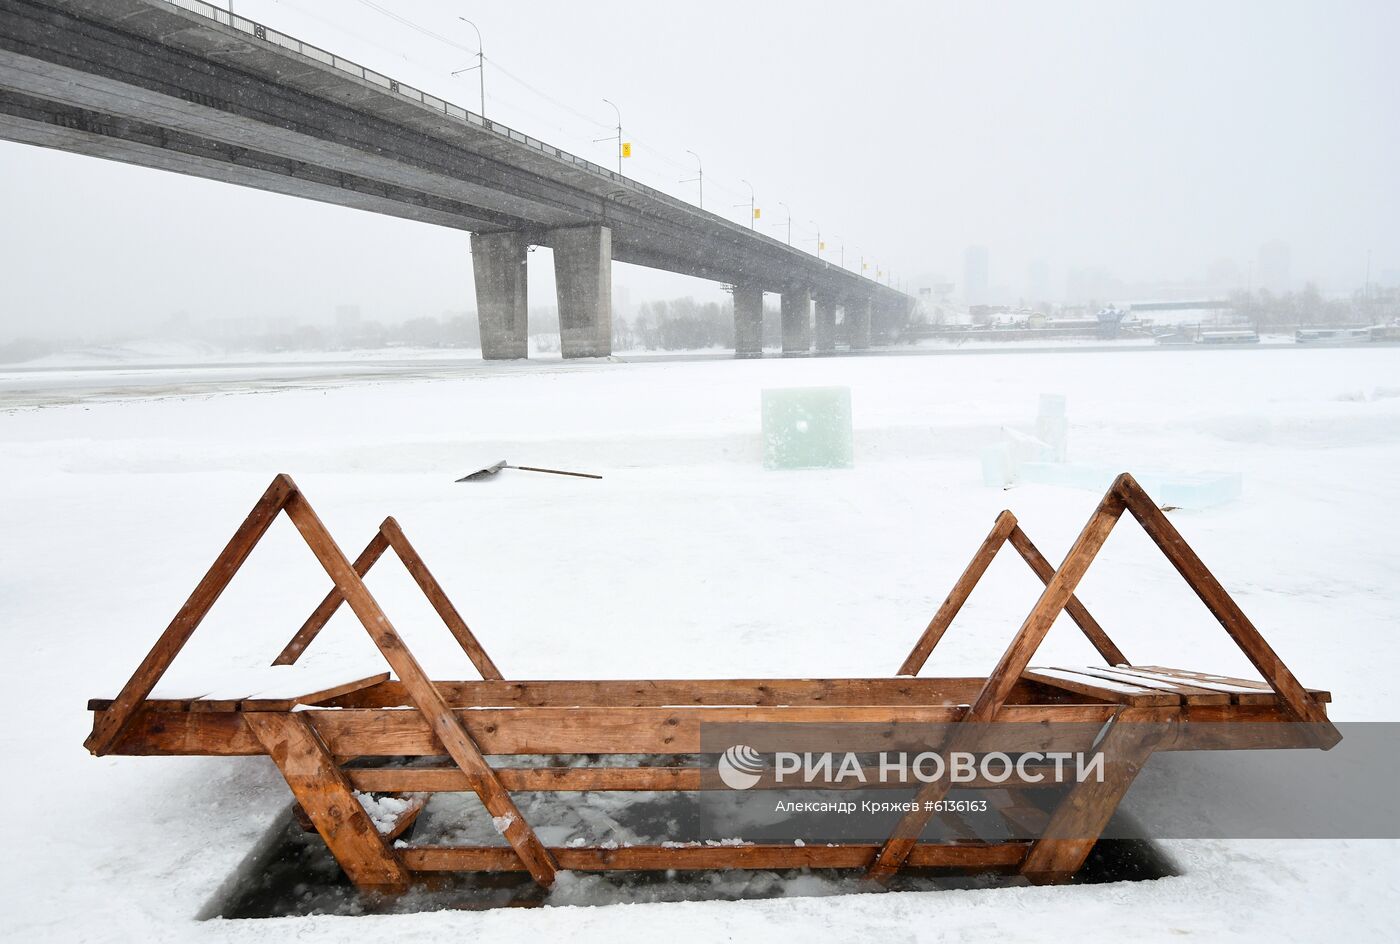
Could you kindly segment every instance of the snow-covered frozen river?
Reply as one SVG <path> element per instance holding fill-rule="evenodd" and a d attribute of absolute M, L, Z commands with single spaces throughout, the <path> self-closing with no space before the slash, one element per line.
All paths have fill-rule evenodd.
<path fill-rule="evenodd" d="M 1033 352 L 1002 356 L 667 361 L 489 366 L 280 364 L 216 368 L 125 372 L 117 385 L 63 369 L 0 375 L 0 628 L 13 669 L 1 693 L 12 808 L 9 846 L 0 866 L 0 930 L 8 940 L 172 941 L 625 939 L 646 934 L 684 940 L 754 939 L 773 930 L 815 941 L 852 938 L 1002 940 L 1061 933 L 1086 941 L 1381 936 L 1398 911 L 1395 842 L 1168 842 L 1182 876 L 1120 885 L 872 895 L 759 901 L 246 922 L 192 920 L 288 801 L 285 786 L 265 759 L 89 758 L 85 699 L 110 693 L 126 678 L 275 472 L 291 473 L 344 546 L 358 549 L 385 515 L 394 513 L 508 677 L 860 676 L 892 673 L 1000 509 L 1010 506 L 1050 559 L 1063 555 L 1098 496 L 1044 486 L 984 488 L 977 453 L 1007 426 L 1029 428 L 1041 392 L 1067 395 L 1071 459 L 1126 468 L 1240 472 L 1244 498 L 1211 510 L 1173 513 L 1178 526 L 1304 683 L 1332 690 L 1339 720 L 1394 720 L 1400 598 L 1400 348 L 1299 351 Z M 1249 675 L 1249 664 L 1132 525 L 1118 529 L 1079 594 L 1134 661 Z M 324 577 L 285 521 L 277 525 L 175 666 L 189 677 L 267 663 L 326 590 Z M 853 398 L 856 468 L 844 471 L 764 472 L 758 402 L 765 386 L 849 385 Z M 1001 557 L 940 646 L 925 674 L 985 674 L 1039 592 L 1020 562 Z M 470 669 L 400 568 L 380 568 L 370 583 L 414 650 L 436 677 L 465 677 Z M 361 665 L 376 658 L 362 631 L 340 617 L 316 644 L 318 665 Z M 457 475 L 497 460 L 603 473 L 599 482 L 505 473 L 486 483 L 452 484 Z M 1096 656 L 1072 626 L 1056 626 L 1042 651 L 1041 664 L 1089 664 Z"/>

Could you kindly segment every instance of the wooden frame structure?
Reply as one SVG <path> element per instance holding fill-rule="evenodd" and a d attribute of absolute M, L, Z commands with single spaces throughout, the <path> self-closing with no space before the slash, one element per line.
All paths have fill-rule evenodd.
<path fill-rule="evenodd" d="M 386 519 L 356 561 L 349 561 L 290 477 L 278 475 L 117 696 L 88 702 L 95 719 L 85 746 L 96 755 L 268 755 L 281 770 L 305 820 L 318 831 L 350 879 L 361 888 L 403 890 L 414 872 L 446 870 L 522 870 L 548 886 L 558 870 L 846 867 L 885 877 L 904 867 L 965 869 L 1014 868 L 1036 881 L 1059 881 L 1077 871 L 1141 766 L 1154 751 L 1241 747 L 1331 747 L 1341 737 L 1325 715 L 1329 693 L 1303 687 L 1130 474 L 1116 479 L 1057 570 L 1040 554 L 1010 512 L 1003 512 L 894 678 L 594 681 L 508 681 L 502 675 L 393 518 Z M 942 724 L 951 732 L 936 750 L 977 750 L 980 725 L 1025 722 L 1025 750 L 1044 746 L 1046 722 L 1074 722 L 1092 734 L 1076 746 L 1104 754 L 1105 777 L 1064 785 L 1064 794 L 1033 841 L 924 841 L 925 828 L 950 784 L 939 779 L 918 790 L 918 812 L 907 813 L 885 843 L 546 847 L 514 803 L 513 791 L 679 791 L 717 788 L 702 765 L 492 767 L 484 755 L 616 754 L 669 756 L 702 753 L 700 726 L 720 722 Z M 275 659 L 274 665 L 292 666 L 343 603 L 349 606 L 393 671 L 283 698 L 231 697 L 152 698 L 155 686 L 274 520 L 285 511 L 332 581 L 330 592 Z M 1124 511 L 1136 519 L 1259 671 L 1264 683 L 1153 666 L 1133 667 L 1073 592 Z M 1045 586 L 995 668 L 986 678 L 916 678 L 918 673 L 1000 548 L 1009 542 Z M 394 550 L 483 678 L 479 681 L 434 681 L 425 673 L 363 581 L 387 550 Z M 380 832 L 354 793 L 474 792 L 488 811 L 505 845 L 396 847 L 394 841 L 424 806 L 417 795 L 387 832 Z M 1030 661 L 1060 611 L 1067 611 L 1107 663 L 1101 668 L 1031 668 Z M 1029 815 L 1015 791 L 1047 785 L 1020 783 L 997 794 L 1007 820 Z M 445 758 L 435 765 L 362 766 L 357 758 Z M 1220 722 L 1249 722 L 1254 733 L 1246 745 L 1219 736 Z M 1004 785 L 978 781 L 964 787 L 992 789 Z"/>

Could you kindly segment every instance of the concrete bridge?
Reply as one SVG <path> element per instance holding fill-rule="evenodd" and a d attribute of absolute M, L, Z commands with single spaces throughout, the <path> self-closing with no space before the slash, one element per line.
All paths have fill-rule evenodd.
<path fill-rule="evenodd" d="M 603 356 L 611 352 L 611 261 L 617 260 L 732 284 L 738 356 L 761 355 L 763 292 L 780 292 L 785 355 L 835 350 L 838 310 L 844 311 L 842 334 L 854 350 L 869 346 L 872 320 L 898 321 L 913 304 L 908 296 L 309 44 L 198 0 L 3 0 L 0 4 L 0 138 L 323 201 L 470 231 L 483 353 L 489 359 L 527 356 L 527 250 L 533 245 L 549 246 L 554 253 L 562 350 L 565 357 Z"/>

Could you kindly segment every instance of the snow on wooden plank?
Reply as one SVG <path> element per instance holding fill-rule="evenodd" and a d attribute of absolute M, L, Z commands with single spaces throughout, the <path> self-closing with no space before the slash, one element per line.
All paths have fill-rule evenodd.
<path fill-rule="evenodd" d="M 233 711 L 251 706 L 256 710 L 286 710 L 298 704 L 316 702 L 371 686 L 390 678 L 387 671 L 340 665 L 312 667 L 286 665 L 246 667 L 222 672 L 216 681 L 195 682 L 187 678 L 165 679 L 153 690 L 150 701 L 164 708 L 188 708 L 199 711 Z M 114 696 L 89 700 L 89 710 L 106 710 L 114 700 Z"/>
<path fill-rule="evenodd" d="M 1124 681 L 1107 680 L 1086 675 L 1078 671 L 1056 668 L 1029 668 L 1022 673 L 1022 678 L 1065 689 L 1073 692 L 1107 701 L 1136 706 L 1168 706 L 1180 704 L 1181 699 L 1171 693 L 1156 691 Z"/>
<path fill-rule="evenodd" d="M 1190 688 L 1212 692 L 1224 695 L 1237 704 L 1272 704 L 1277 698 L 1276 694 L 1268 690 L 1261 690 L 1235 684 L 1194 679 L 1184 679 L 1178 676 L 1136 668 L 1122 667 L 1115 667 L 1108 670 L 1120 676 L 1141 681 L 1153 681 L 1173 684 L 1183 689 Z"/>
<path fill-rule="evenodd" d="M 1180 678 L 1192 684 L 1223 683 L 1238 686 L 1259 692 L 1272 693 L 1272 689 L 1265 682 L 1166 667 L 1151 665 L 1134 667 L 1142 670 Z M 1333 700 L 1329 691 L 1310 688 L 1306 689 L 1318 702 L 1329 703 Z"/>

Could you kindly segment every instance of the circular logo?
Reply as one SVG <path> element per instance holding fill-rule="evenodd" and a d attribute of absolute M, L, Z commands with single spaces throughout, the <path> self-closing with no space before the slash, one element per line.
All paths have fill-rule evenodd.
<path fill-rule="evenodd" d="M 737 790 L 744 790 L 753 786 L 759 781 L 764 767 L 761 756 L 754 748 L 742 744 L 730 747 L 721 757 L 717 765 L 719 776 L 727 787 Z"/>

